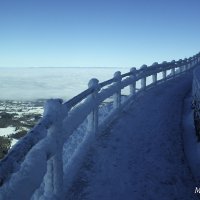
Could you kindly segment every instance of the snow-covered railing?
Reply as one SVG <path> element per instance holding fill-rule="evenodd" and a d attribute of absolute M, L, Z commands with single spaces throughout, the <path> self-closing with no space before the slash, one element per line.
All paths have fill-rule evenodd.
<path fill-rule="evenodd" d="M 192 106 L 194 110 L 194 121 L 195 129 L 198 140 L 199 142 L 200 140 L 200 67 L 199 67 L 195 69 L 193 73 L 193 87 L 192 91 L 193 99 Z"/>
<path fill-rule="evenodd" d="M 164 62 L 161 64 L 155 63 L 150 66 L 143 65 L 140 69 L 132 68 L 127 74 L 121 74 L 119 71 L 115 73 L 113 78 L 101 83 L 96 79 L 91 79 L 88 84 L 88 89 L 64 103 L 61 99 L 56 99 L 48 100 L 45 105 L 43 117 L 33 129 L 12 148 L 8 154 L 0 163 L 0 199 L 50 199 L 62 199 L 63 189 L 63 158 L 63 147 L 67 141 L 76 136 L 78 127 L 85 121 L 87 137 L 95 137 L 100 133 L 118 116 L 121 111 L 131 103 L 138 94 L 167 81 L 175 78 L 183 74 L 200 63 L 200 53 L 190 58 L 178 61 Z M 111 101 L 112 109 L 106 117 L 100 119 L 100 114 L 103 102 L 108 99 Z M 129 87 L 129 93 L 125 99 L 122 97 L 123 88 Z M 150 83 L 149 78 L 152 80 Z M 80 143 L 84 141 L 83 139 Z"/>

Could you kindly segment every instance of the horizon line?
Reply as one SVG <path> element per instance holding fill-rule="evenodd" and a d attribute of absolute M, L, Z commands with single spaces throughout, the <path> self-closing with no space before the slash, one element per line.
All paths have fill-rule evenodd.
<path fill-rule="evenodd" d="M 39 66 L 28 67 L 22 66 L 0 66 L 0 68 L 36 68 L 34 69 L 39 68 L 132 68 L 130 67 L 118 67 L 120 66 L 112 67 L 90 67 L 92 66 L 85 67 L 83 66 L 79 67 L 81 66 L 67 67 L 61 67 L 57 66 L 59 67 L 47 66 L 41 66 L 43 67 Z"/>

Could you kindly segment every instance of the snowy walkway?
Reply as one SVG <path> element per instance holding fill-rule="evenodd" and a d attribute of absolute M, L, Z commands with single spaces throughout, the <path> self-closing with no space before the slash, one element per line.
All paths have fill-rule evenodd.
<path fill-rule="evenodd" d="M 91 148 L 75 180 L 65 199 L 82 200 L 169 200 L 190 200 L 197 199 L 198 195 L 193 193 L 196 185 L 188 166 L 184 155 L 182 137 L 182 116 L 183 100 L 191 88 L 191 74 L 188 74 L 183 77 L 157 87 L 145 93 L 146 94 L 137 98 L 128 111 L 122 113 L 121 117 L 112 124 L 110 128 L 105 134 L 98 138 L 96 142 Z"/>

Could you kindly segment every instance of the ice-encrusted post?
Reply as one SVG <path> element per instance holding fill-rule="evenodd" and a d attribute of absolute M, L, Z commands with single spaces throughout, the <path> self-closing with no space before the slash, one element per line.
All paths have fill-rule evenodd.
<path fill-rule="evenodd" d="M 93 110 L 88 117 L 88 131 L 93 133 L 96 134 L 97 134 L 98 130 L 98 98 L 99 84 L 99 80 L 94 78 L 90 80 L 88 84 L 88 87 L 93 89 L 93 93 L 89 96 L 94 100 L 95 105 Z"/>
<path fill-rule="evenodd" d="M 147 69 L 147 65 L 142 65 L 140 69 L 141 70 L 142 70 L 143 77 L 141 79 L 141 89 L 145 89 L 146 87 L 146 74 L 145 74 Z"/>
<path fill-rule="evenodd" d="M 175 65 L 175 60 L 172 60 L 171 63 L 172 67 L 171 70 L 171 74 L 173 78 L 175 75 L 175 69 L 176 63 Z"/>
<path fill-rule="evenodd" d="M 178 76 L 180 72 L 179 62 L 177 60 L 175 63 L 175 76 Z"/>
<path fill-rule="evenodd" d="M 199 57 L 195 56 L 195 65 L 198 64 L 198 58 Z"/>
<path fill-rule="evenodd" d="M 47 167 L 47 178 L 45 184 L 45 188 L 46 192 L 44 190 L 44 194 L 46 193 L 47 197 L 48 196 L 52 196 L 52 198 L 56 198 L 60 199 L 62 198 L 63 190 L 63 162 L 62 155 L 63 145 L 64 143 L 62 139 L 63 137 L 62 123 L 65 116 L 66 118 L 68 110 L 64 109 L 63 108 L 62 99 L 51 99 L 46 102 L 45 107 L 44 116 L 49 116 L 49 118 L 51 118 L 53 123 L 52 124 L 50 131 L 49 129 L 49 133 L 51 136 L 52 140 L 55 144 L 56 152 L 54 156 L 50 159 L 48 163 L 50 166 Z M 50 187 L 52 190 L 54 191 L 50 191 Z"/>
<path fill-rule="evenodd" d="M 188 69 L 188 65 L 186 57 L 184 60 L 184 71 L 187 71 Z"/>
<path fill-rule="evenodd" d="M 195 56 L 195 65 L 198 64 L 198 58 L 199 57 Z"/>
<path fill-rule="evenodd" d="M 115 109 L 119 110 L 121 106 L 121 79 L 122 81 L 121 73 L 122 72 L 118 71 L 114 73 L 114 78 L 115 86 L 117 87 L 117 91 L 114 95 L 114 100 L 113 104 L 114 108 Z"/>
<path fill-rule="evenodd" d="M 195 62 L 195 57 L 193 55 L 193 67 L 196 63 Z"/>
<path fill-rule="evenodd" d="M 130 69 L 131 74 L 130 77 L 132 79 L 133 83 L 129 85 L 131 86 L 129 86 L 130 88 L 130 94 L 131 96 L 135 94 L 136 92 L 136 68 L 134 67 Z"/>
<path fill-rule="evenodd" d="M 156 86 L 157 82 L 157 72 L 155 72 L 152 76 L 152 80 L 153 84 L 155 84 Z M 158 63 L 156 62 L 151 65 L 155 68 L 158 66 Z"/>
<path fill-rule="evenodd" d="M 179 61 L 178 61 L 180 66 L 179 67 L 179 72 L 182 73 L 183 71 L 184 64 L 183 63 L 181 58 Z"/>
<path fill-rule="evenodd" d="M 163 78 L 163 81 L 166 81 L 166 71 L 165 67 L 167 63 L 165 60 L 162 64 L 163 66 L 163 70 L 162 74 Z"/>
<path fill-rule="evenodd" d="M 194 57 L 192 57 L 191 60 L 192 67 L 194 67 Z"/>
<path fill-rule="evenodd" d="M 189 69 L 192 68 L 192 58 L 190 56 L 189 60 L 189 64 L 188 62 Z"/>
<path fill-rule="evenodd" d="M 194 67 L 195 63 L 195 59 L 196 58 L 192 57 L 192 67 Z"/>
<path fill-rule="evenodd" d="M 185 64 L 185 71 L 189 70 L 188 69 L 188 60 L 186 59 L 184 60 Z"/>

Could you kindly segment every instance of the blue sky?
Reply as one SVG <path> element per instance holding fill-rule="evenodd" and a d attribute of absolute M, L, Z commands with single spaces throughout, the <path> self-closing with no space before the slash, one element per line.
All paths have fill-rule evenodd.
<path fill-rule="evenodd" d="M 151 64 L 156 61 L 160 62 L 165 60 L 169 61 L 173 59 L 177 59 L 192 56 L 200 51 L 200 28 L 199 24 L 200 14 L 200 0 L 64 0 L 0 0 L 0 67 L 105 67 L 130 67 L 134 66 L 138 67 L 144 64 Z"/>

